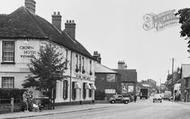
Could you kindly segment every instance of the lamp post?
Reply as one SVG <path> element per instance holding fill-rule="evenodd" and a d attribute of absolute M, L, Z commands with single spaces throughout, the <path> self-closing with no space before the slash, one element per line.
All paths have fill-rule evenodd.
<path fill-rule="evenodd" d="M 55 100 L 56 86 L 56 81 L 60 79 L 61 79 L 62 75 L 60 71 L 55 71 L 57 72 L 53 72 L 53 80 L 52 84 L 53 82 L 52 93 L 51 91 L 52 98 L 51 96 L 52 100 L 52 105 L 53 103 L 52 109 L 55 109 Z"/>

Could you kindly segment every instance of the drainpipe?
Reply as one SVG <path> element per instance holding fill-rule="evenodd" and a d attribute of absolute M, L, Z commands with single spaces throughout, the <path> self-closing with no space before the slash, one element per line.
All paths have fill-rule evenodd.
<path fill-rule="evenodd" d="M 71 103 L 72 95 L 72 52 L 71 50 L 70 63 L 70 101 Z"/>

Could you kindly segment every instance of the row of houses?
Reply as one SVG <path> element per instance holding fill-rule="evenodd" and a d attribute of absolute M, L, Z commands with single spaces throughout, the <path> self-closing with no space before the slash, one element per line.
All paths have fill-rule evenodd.
<path fill-rule="evenodd" d="M 31 56 L 37 56 L 39 50 L 47 44 L 52 44 L 56 46 L 59 52 L 62 52 L 64 58 L 63 60 L 67 62 L 65 67 L 65 71 L 63 75 L 68 76 L 60 81 L 56 81 L 56 94 L 55 103 L 66 103 L 91 102 L 95 100 L 95 91 L 98 92 L 98 91 L 103 92 L 107 94 L 124 93 L 129 92 L 135 93 L 135 84 L 137 81 L 137 75 L 136 70 L 132 70 L 124 69 L 125 62 L 118 62 L 118 69 L 112 69 L 108 68 L 101 64 L 101 58 L 99 53 L 95 51 L 92 56 L 85 47 L 79 42 L 75 36 L 76 25 L 74 20 L 67 20 L 65 23 L 65 27 L 66 28 L 62 29 L 62 17 L 60 12 L 54 12 L 52 15 L 52 24 L 43 18 L 35 14 L 36 8 L 36 2 L 33 0 L 25 0 L 25 6 L 21 7 L 9 14 L 0 14 L 0 81 L 0 88 L 23 88 L 22 85 L 27 76 L 31 73 L 27 65 L 30 63 Z"/>
<path fill-rule="evenodd" d="M 183 64 L 182 63 L 181 68 L 177 68 L 177 70 L 172 73 L 174 74 L 168 74 L 167 79 L 166 83 L 165 81 L 165 87 L 166 85 L 165 89 L 168 90 L 172 91 L 173 95 L 173 96 L 177 97 L 177 100 L 181 100 L 187 102 L 189 102 L 190 100 L 190 82 L 189 84 L 190 80 L 190 64 Z"/>

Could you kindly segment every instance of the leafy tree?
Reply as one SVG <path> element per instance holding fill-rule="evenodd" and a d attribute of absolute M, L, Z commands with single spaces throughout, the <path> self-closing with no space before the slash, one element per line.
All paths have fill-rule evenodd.
<path fill-rule="evenodd" d="M 53 96 L 53 101 L 55 98 L 55 92 L 56 82 L 57 80 L 61 80 L 64 78 L 63 74 L 65 69 L 65 65 L 66 61 L 63 60 L 63 54 L 59 52 L 58 53 L 57 47 L 51 44 L 49 44 L 44 47 L 45 48 L 40 48 L 40 50 L 37 57 L 34 56 L 32 57 L 31 62 L 28 66 L 32 74 L 33 75 L 28 75 L 27 79 L 25 80 L 23 84 L 22 84 L 24 88 L 33 87 L 34 87 L 39 90 L 44 92 L 51 100 Z"/>
<path fill-rule="evenodd" d="M 179 22 L 181 25 L 181 29 L 180 34 L 181 32 L 181 37 L 190 37 L 190 8 L 186 8 L 182 9 L 178 10 L 179 11 L 175 14 L 178 16 L 179 16 Z"/>

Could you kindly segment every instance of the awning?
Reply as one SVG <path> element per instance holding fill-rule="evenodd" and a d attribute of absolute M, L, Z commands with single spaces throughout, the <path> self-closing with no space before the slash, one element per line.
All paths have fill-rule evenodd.
<path fill-rule="evenodd" d="M 74 88 L 77 89 L 81 89 L 81 85 L 77 82 L 76 81 Z"/>
<path fill-rule="evenodd" d="M 85 89 L 91 89 L 91 87 L 87 82 L 85 85 Z"/>
<path fill-rule="evenodd" d="M 92 90 L 96 90 L 96 86 L 93 84 L 92 83 L 91 88 Z"/>

